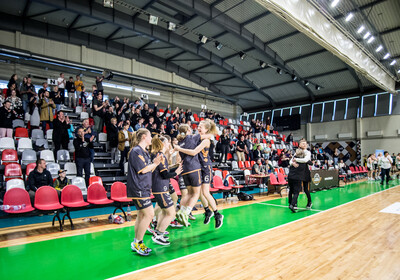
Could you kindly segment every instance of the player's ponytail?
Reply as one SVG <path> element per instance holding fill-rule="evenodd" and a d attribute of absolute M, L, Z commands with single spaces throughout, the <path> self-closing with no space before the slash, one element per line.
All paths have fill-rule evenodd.
<path fill-rule="evenodd" d="M 187 135 L 187 134 L 190 129 L 189 125 L 185 124 L 181 124 L 178 129 L 178 133 L 179 133 L 177 137 L 177 140 L 180 141 L 184 140 Z"/>

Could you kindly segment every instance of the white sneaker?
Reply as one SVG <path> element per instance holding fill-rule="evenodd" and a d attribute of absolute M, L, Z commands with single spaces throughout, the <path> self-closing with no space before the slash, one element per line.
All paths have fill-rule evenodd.
<path fill-rule="evenodd" d="M 157 243 L 157 244 L 165 246 L 170 245 L 170 242 L 167 240 L 166 239 L 163 235 L 158 235 L 156 234 L 152 236 L 152 238 L 153 242 Z"/>

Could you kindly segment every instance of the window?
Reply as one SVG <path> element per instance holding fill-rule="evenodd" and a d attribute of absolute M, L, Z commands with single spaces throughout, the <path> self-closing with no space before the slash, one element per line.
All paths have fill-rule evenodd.
<path fill-rule="evenodd" d="M 376 115 L 379 116 L 384 115 L 388 115 L 389 113 L 390 95 L 391 94 L 381 94 L 377 95 L 378 99 L 377 97 L 378 100 L 376 108 Z"/>
<path fill-rule="evenodd" d="M 321 121 L 332 121 L 332 120 L 334 105 L 335 102 L 325 102 L 323 117 L 323 120 Z"/>
<path fill-rule="evenodd" d="M 360 104 L 360 99 L 358 98 L 351 98 L 353 99 L 348 99 L 348 103 L 347 110 L 346 118 L 344 119 L 353 119 L 357 118 L 357 112 L 359 108 Z"/>
<path fill-rule="evenodd" d="M 362 111 L 360 115 L 360 117 L 373 117 L 375 112 L 375 95 L 371 95 L 373 96 L 364 96 L 363 101 Z"/>
<path fill-rule="evenodd" d="M 319 122 L 321 121 L 322 111 L 323 103 L 315 103 L 312 109 L 311 123 L 312 122 Z"/>
<path fill-rule="evenodd" d="M 334 119 L 335 121 L 340 120 L 344 120 L 345 113 L 346 109 L 346 100 L 338 100 L 340 101 L 336 101 L 336 105 Z"/>

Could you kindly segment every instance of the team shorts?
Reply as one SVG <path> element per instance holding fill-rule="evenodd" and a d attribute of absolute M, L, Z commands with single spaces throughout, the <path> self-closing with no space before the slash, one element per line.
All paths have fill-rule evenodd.
<path fill-rule="evenodd" d="M 201 174 L 201 170 L 197 170 L 197 171 L 192 172 L 184 175 L 182 176 L 185 184 L 187 186 L 196 187 L 200 187 L 202 183 Z"/>
<path fill-rule="evenodd" d="M 184 180 L 182 176 L 179 176 L 179 178 L 178 182 L 180 190 L 188 189 L 187 188 L 185 184 Z"/>
<path fill-rule="evenodd" d="M 165 209 L 170 207 L 174 205 L 174 204 L 170 195 L 168 192 L 163 192 L 165 193 L 153 193 L 154 196 L 157 202 L 160 207 L 161 208 Z"/>
<path fill-rule="evenodd" d="M 142 198 L 144 199 L 139 198 L 137 199 L 133 199 L 134 206 L 135 206 L 137 210 L 142 210 L 151 206 L 152 206 L 152 203 L 150 199 L 148 198 Z"/>
<path fill-rule="evenodd" d="M 213 181 L 212 169 L 211 166 L 207 166 L 204 168 L 202 168 L 201 173 L 202 180 L 202 184 L 211 184 Z"/>

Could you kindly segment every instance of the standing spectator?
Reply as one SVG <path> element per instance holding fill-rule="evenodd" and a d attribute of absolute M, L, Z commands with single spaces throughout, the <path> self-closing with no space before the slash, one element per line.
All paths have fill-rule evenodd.
<path fill-rule="evenodd" d="M 31 97 L 29 104 L 30 123 L 31 130 L 30 132 L 34 129 L 38 129 L 40 125 L 40 105 L 37 97 Z"/>
<path fill-rule="evenodd" d="M 66 87 L 68 95 L 68 106 L 71 108 L 73 108 L 73 103 L 72 105 L 71 100 L 72 98 L 74 102 L 75 100 L 75 83 L 72 76 L 70 78 L 69 76 L 69 81 L 66 82 Z M 65 101 L 64 99 L 64 103 L 65 105 Z"/>
<path fill-rule="evenodd" d="M 253 156 L 256 161 L 259 159 L 262 159 L 263 157 L 262 148 L 261 144 L 258 144 L 256 150 L 253 151 Z"/>
<path fill-rule="evenodd" d="M 66 118 L 62 111 L 57 112 L 57 117 L 53 122 L 53 134 L 52 138 L 54 143 L 54 152 L 55 158 L 57 155 L 57 151 L 61 148 L 67 150 L 68 150 L 69 137 L 68 130 L 70 127 L 70 123 L 71 123 L 68 116 Z"/>
<path fill-rule="evenodd" d="M 333 159 L 335 167 L 338 163 L 339 156 L 340 152 L 339 152 L 338 148 L 335 148 L 335 150 L 333 154 Z"/>
<path fill-rule="evenodd" d="M 16 94 L 19 98 L 20 94 L 20 93 L 18 89 L 17 90 L 17 86 L 14 82 L 14 84 L 12 84 L 10 88 L 7 89 L 6 97 L 12 96 L 11 95 L 11 93 L 14 89 L 16 92 Z"/>
<path fill-rule="evenodd" d="M 64 104 L 65 102 L 64 97 L 65 99 L 65 94 L 66 82 L 63 73 L 60 73 L 60 76 L 57 81 L 58 90 L 59 94 L 60 92 L 61 104 Z"/>
<path fill-rule="evenodd" d="M 42 123 L 42 127 L 44 134 L 46 131 L 46 124 L 49 124 L 50 129 L 54 128 L 53 127 L 53 121 L 54 117 L 53 116 L 53 111 L 56 107 L 53 101 L 49 96 L 49 92 L 45 91 L 40 103 L 41 109 L 40 116 L 40 120 Z"/>
<path fill-rule="evenodd" d="M 390 152 L 385 151 L 383 157 L 382 155 L 379 159 L 378 166 L 382 167 L 381 168 L 381 183 L 380 183 L 382 186 L 384 181 L 386 176 L 386 184 L 390 183 L 389 182 L 390 176 L 390 172 L 391 166 L 393 162 L 392 158 L 389 153 Z"/>
<path fill-rule="evenodd" d="M 113 117 L 107 127 L 107 139 L 109 143 L 111 150 L 112 163 L 115 163 L 117 160 L 118 150 L 117 152 L 118 142 L 118 133 L 119 131 L 117 125 L 117 119 L 114 117 Z"/>
<path fill-rule="evenodd" d="M 219 141 L 221 146 L 221 152 L 219 160 L 220 165 L 226 165 L 227 157 L 229 151 L 231 139 L 230 138 L 228 129 L 224 128 L 221 135 Z"/>
<path fill-rule="evenodd" d="M 102 100 L 102 94 L 99 92 L 96 99 L 93 100 L 93 110 L 94 126 L 94 130 L 98 133 L 102 132 L 103 128 L 104 121 L 103 120 L 105 116 L 105 114 L 106 108 L 109 104 L 107 99 L 104 103 Z"/>
<path fill-rule="evenodd" d="M 78 128 L 82 128 L 84 131 L 84 135 L 85 139 L 89 140 L 92 136 L 94 136 L 93 140 L 97 135 L 96 131 L 93 131 L 89 124 L 89 119 L 86 119 L 82 121 L 82 125 Z M 94 150 L 92 147 L 90 150 L 90 157 L 92 163 L 94 160 Z M 79 130 L 77 128 L 76 133 L 76 137 L 78 137 L 77 131 Z"/>
<path fill-rule="evenodd" d="M 127 161 L 128 152 L 129 154 L 130 145 L 132 138 L 132 134 L 128 131 L 129 125 L 126 121 L 125 123 L 124 121 L 123 128 L 120 132 L 119 130 L 118 139 L 118 149 L 121 153 L 121 157 L 120 159 L 119 166 L 121 170 L 122 174 L 124 171 L 124 164 L 125 158 Z"/>
<path fill-rule="evenodd" d="M 71 184 L 71 180 L 66 177 L 66 171 L 62 169 L 61 168 L 58 172 L 58 177 L 54 182 L 54 188 L 58 191 L 62 191 L 62 189 L 66 186 Z"/>
<path fill-rule="evenodd" d="M 253 144 L 252 143 L 251 139 L 249 135 L 246 135 L 245 137 L 245 141 L 244 141 L 246 145 L 247 149 L 247 154 L 249 158 L 250 161 L 253 161 L 254 159 L 252 149 Z"/>
<path fill-rule="evenodd" d="M 144 128 L 144 123 L 143 125 L 144 121 L 144 118 L 140 118 L 138 122 L 135 126 L 134 130 L 136 131 L 140 129 L 140 128 Z"/>
<path fill-rule="evenodd" d="M 30 77 L 28 77 L 26 83 L 25 83 L 22 84 L 20 91 L 22 98 L 24 112 L 28 110 L 29 99 L 30 100 L 32 96 L 34 96 L 36 92 L 35 89 L 34 85 L 33 85 Z"/>
<path fill-rule="evenodd" d="M 293 142 L 293 134 L 291 133 L 287 136 L 286 141 L 287 142 L 285 143 L 290 144 Z"/>
<path fill-rule="evenodd" d="M 96 83 L 97 94 L 101 94 L 102 95 L 104 94 L 104 90 L 102 82 L 104 80 L 104 76 L 97 76 L 96 79 L 95 83 Z"/>
<path fill-rule="evenodd" d="M 73 106 L 69 106 L 75 108 L 79 102 L 76 102 L 76 99 L 78 99 L 78 101 L 80 96 L 81 96 L 82 91 L 83 83 L 80 78 L 80 75 L 76 75 L 75 86 L 76 94 L 76 98 L 74 94 L 73 97 L 72 104 L 71 101 L 71 97 L 69 100 L 71 105 Z"/>
<path fill-rule="evenodd" d="M 87 103 L 88 93 L 86 91 L 84 86 L 82 86 L 82 89 L 80 97 L 81 97 L 81 105 L 84 107 L 86 107 Z M 79 105 L 79 102 L 78 103 Z"/>
<path fill-rule="evenodd" d="M 141 115 L 141 111 L 140 106 L 139 106 L 135 108 L 134 113 L 131 117 L 131 123 L 135 128 L 138 123 L 140 121 L 138 120 L 142 118 Z"/>
<path fill-rule="evenodd" d="M 92 101 L 93 100 L 97 99 L 98 92 L 97 87 L 96 85 L 92 85 L 92 99 L 93 97 Z"/>
<path fill-rule="evenodd" d="M 15 88 L 17 88 L 17 84 L 18 76 L 17 74 L 13 74 L 10 79 L 7 85 L 7 87 L 10 91 L 11 90 L 13 85 L 15 85 Z"/>
<path fill-rule="evenodd" d="M 116 118 L 116 115 L 112 106 L 109 106 L 108 109 L 105 114 L 104 121 L 107 128 L 110 124 L 112 118 Z"/>
<path fill-rule="evenodd" d="M 90 158 L 91 154 L 90 153 L 90 149 L 93 149 L 93 143 L 94 135 L 88 139 L 85 136 L 83 128 L 78 128 L 77 132 L 77 136 L 74 140 L 73 143 L 75 150 L 75 159 L 77 171 L 77 175 L 78 177 L 82 177 L 83 171 L 82 173 L 83 168 L 85 172 L 85 177 L 86 185 L 89 186 L 90 170 L 91 159 Z"/>
<path fill-rule="evenodd" d="M 252 174 L 261 175 L 266 175 L 268 172 L 266 168 L 267 167 L 263 165 L 262 162 L 261 158 L 258 158 L 252 168 Z M 265 188 L 268 183 L 268 177 L 263 177 L 265 178 L 260 178 L 261 183 L 262 187 L 264 187 Z"/>
<path fill-rule="evenodd" d="M 238 161 L 246 161 L 245 157 L 245 153 L 247 153 L 247 148 L 244 142 L 244 137 L 242 134 L 236 144 L 236 152 L 238 159 Z"/>
<path fill-rule="evenodd" d="M 54 98 L 53 100 L 55 104 L 57 112 L 60 111 L 61 105 L 63 101 L 61 95 L 60 91 L 59 91 L 57 86 L 54 86 L 53 89 L 52 93 L 50 94 L 50 98 Z"/>
<path fill-rule="evenodd" d="M 0 138 L 7 137 L 12 137 L 13 131 L 13 127 L 12 123 L 16 116 L 16 112 L 12 110 L 11 109 L 11 104 L 9 100 L 6 100 L 3 105 L 3 107 L 0 107 Z"/>
<path fill-rule="evenodd" d="M 43 159 L 38 159 L 36 162 L 36 166 L 34 170 L 29 173 L 27 184 L 27 190 L 29 193 L 32 204 L 33 206 L 34 202 L 34 199 L 36 191 L 42 186 L 49 186 L 53 187 L 53 181 L 51 173 L 46 169 L 46 161 Z"/>
<path fill-rule="evenodd" d="M 47 87 L 48 89 L 48 84 L 47 82 L 43 82 L 42 84 L 42 88 L 39 89 L 38 93 L 40 98 L 42 98 L 44 92 L 48 90 Z M 53 97 L 51 92 L 50 95 L 50 96 L 53 100 L 54 99 L 54 95 Z"/>

